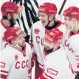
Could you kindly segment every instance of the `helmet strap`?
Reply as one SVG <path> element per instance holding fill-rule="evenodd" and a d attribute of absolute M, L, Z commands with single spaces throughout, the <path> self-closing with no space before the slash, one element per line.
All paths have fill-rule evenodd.
<path fill-rule="evenodd" d="M 50 14 L 49 16 L 48 14 L 48 24 L 45 26 L 49 26 L 50 23 L 51 22 L 54 20 L 55 23 L 55 19 L 54 19 L 56 17 L 53 17 L 53 19 L 51 21 L 49 21 Z"/>
<path fill-rule="evenodd" d="M 48 26 L 49 25 L 51 21 L 48 21 L 48 24 L 45 26 Z"/>

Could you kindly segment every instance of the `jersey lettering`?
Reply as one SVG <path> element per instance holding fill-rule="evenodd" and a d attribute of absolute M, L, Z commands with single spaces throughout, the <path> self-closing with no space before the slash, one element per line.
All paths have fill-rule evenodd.
<path fill-rule="evenodd" d="M 40 41 L 40 37 L 38 36 L 36 36 L 36 40 L 38 44 Z"/>
<path fill-rule="evenodd" d="M 66 39 L 65 41 L 65 45 L 69 50 L 73 52 L 73 50 L 70 46 L 70 45 L 67 41 Z"/>
<path fill-rule="evenodd" d="M 21 68 L 20 67 L 20 62 L 18 62 L 20 61 L 16 62 L 15 67 L 17 69 Z"/>
<path fill-rule="evenodd" d="M 43 37 L 42 39 L 38 36 L 36 36 L 36 41 L 37 43 L 41 43 L 42 46 L 43 44 Z"/>
<path fill-rule="evenodd" d="M 23 68 L 31 66 L 31 64 L 28 60 L 26 61 L 21 61 L 23 62 L 18 61 L 16 62 L 15 67 L 16 69 Z"/>
<path fill-rule="evenodd" d="M 48 67 L 47 72 L 55 76 L 58 74 L 58 71 L 57 71 L 53 69 L 49 68 Z"/>
<path fill-rule="evenodd" d="M 25 69 L 25 64 L 26 66 L 25 61 L 22 61 L 22 65 L 21 63 L 23 69 L 24 67 Z"/>

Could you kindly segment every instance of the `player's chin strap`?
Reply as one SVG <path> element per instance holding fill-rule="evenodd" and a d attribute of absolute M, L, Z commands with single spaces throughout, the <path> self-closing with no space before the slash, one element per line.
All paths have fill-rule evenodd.
<path fill-rule="evenodd" d="M 48 24 L 44 27 L 48 27 L 48 25 L 49 25 L 51 21 L 48 21 Z"/>
<path fill-rule="evenodd" d="M 49 23 L 46 25 L 47 28 L 50 23 L 51 22 L 54 20 L 54 22 L 55 22 L 54 18 L 55 18 L 55 16 L 52 20 L 47 22 Z M 48 18 L 49 19 L 49 15 Z"/>

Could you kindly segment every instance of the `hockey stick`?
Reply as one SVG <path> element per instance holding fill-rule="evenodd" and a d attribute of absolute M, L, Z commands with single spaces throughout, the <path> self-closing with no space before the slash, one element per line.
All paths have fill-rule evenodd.
<path fill-rule="evenodd" d="M 60 15 L 64 7 L 67 0 L 64 0 L 58 13 Z"/>

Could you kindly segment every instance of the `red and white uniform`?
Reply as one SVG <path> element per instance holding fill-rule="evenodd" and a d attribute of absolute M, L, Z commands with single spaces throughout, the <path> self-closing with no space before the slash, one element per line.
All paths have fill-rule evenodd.
<path fill-rule="evenodd" d="M 5 26 L 1 20 L 0 23 L 0 36 L 1 34 L 0 39 L 0 50 L 4 49 L 5 47 L 5 45 L 6 41 L 3 41 L 4 32 L 8 29 L 8 26 Z M 13 26 L 16 27 L 20 27 L 18 26 Z"/>
<path fill-rule="evenodd" d="M 65 38 L 65 42 L 64 43 L 66 52 L 70 62 L 71 63 L 73 68 L 74 68 L 74 71 L 79 71 L 79 32 L 75 34 L 70 33 L 66 33 Z"/>
<path fill-rule="evenodd" d="M 40 21 L 36 22 L 38 23 L 33 24 L 32 29 L 32 34 L 33 48 L 34 52 L 37 56 L 38 63 L 39 62 L 42 66 L 44 64 L 43 59 L 44 58 L 43 49 L 44 49 L 43 42 L 45 34 L 45 27 L 42 25 Z M 66 31 L 66 27 L 59 21 L 58 20 L 59 23 L 55 28 L 59 29 L 62 33 L 63 32 L 64 35 Z M 54 28 L 50 30 L 46 30 L 47 31 L 51 34 L 52 34 L 52 31 Z"/>
<path fill-rule="evenodd" d="M 33 54 L 34 52 L 37 56 L 37 59 L 40 65 L 40 67 L 42 67 L 44 63 L 43 58 L 44 55 L 43 54 L 44 45 L 43 47 L 43 41 L 45 33 L 45 29 L 41 22 L 42 21 L 40 21 L 36 22 L 34 25 L 33 23 L 32 30 L 32 36 L 33 50 Z"/>
<path fill-rule="evenodd" d="M 43 73 L 40 77 L 39 79 L 75 79 L 75 77 L 71 70 L 71 67 L 69 62 L 66 56 L 66 53 L 63 48 L 61 48 L 47 55 L 45 58 L 44 72 Z"/>
<path fill-rule="evenodd" d="M 63 33 L 63 35 L 61 41 L 63 47 L 64 41 L 64 37 L 67 31 L 66 26 L 59 20 L 56 22 L 58 23 L 57 26 L 50 30 L 46 29 L 46 32 L 50 33 L 48 34 L 52 36 L 54 34 L 53 31 L 57 29 L 61 32 Z"/>
<path fill-rule="evenodd" d="M 2 16 L 7 16 L 8 13 L 13 14 L 13 13 L 17 13 L 17 15 L 20 11 L 19 7 L 13 2 L 8 1 L 8 2 L 3 3 L 1 6 L 1 12 Z M 4 46 L 5 42 L 4 44 L 2 40 L 3 38 L 4 33 L 8 28 L 8 26 L 5 26 L 3 22 L 2 24 L 2 19 L 0 22 L 0 32 L 1 30 L 0 39 L 0 47 L 1 45 L 0 49 L 1 51 L 4 47 Z"/>
<path fill-rule="evenodd" d="M 4 33 L 7 29 L 6 25 L 5 27 L 4 25 L 1 20 L 0 22 L 0 49 L 1 51 L 4 47 L 4 44 L 2 40 L 3 40 Z"/>
<path fill-rule="evenodd" d="M 23 52 L 16 49 L 9 45 L 6 45 L 6 48 L 1 51 L 1 55 L 0 66 L 0 71 L 1 79 L 30 79 L 31 73 L 31 58 L 32 54 L 31 56 L 31 50 L 30 45 L 26 43 L 25 49 L 26 47 L 25 52 L 25 54 L 23 54 Z"/>
<path fill-rule="evenodd" d="M 32 47 L 33 53 L 35 53 L 37 57 L 38 66 L 36 63 L 35 72 L 35 76 L 36 78 L 34 79 L 36 79 L 41 75 L 44 68 L 44 60 L 45 54 L 43 53 L 44 49 L 43 41 L 45 36 L 45 32 L 47 31 L 51 33 L 49 34 L 52 34 L 52 30 L 55 28 L 51 29 L 51 32 L 50 30 L 46 30 L 44 26 L 42 25 L 40 21 L 36 22 L 38 23 L 33 24 L 32 29 L 32 35 L 33 49 Z M 56 29 L 57 28 L 64 33 L 65 31 L 65 27 L 60 21 L 57 27 L 56 25 Z M 40 72 L 39 73 L 39 71 L 40 71 Z"/>

